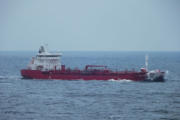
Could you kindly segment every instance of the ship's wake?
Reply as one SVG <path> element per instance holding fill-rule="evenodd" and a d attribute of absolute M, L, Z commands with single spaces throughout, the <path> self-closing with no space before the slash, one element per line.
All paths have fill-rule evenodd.
<path fill-rule="evenodd" d="M 16 75 L 10 76 L 1 76 L 0 74 L 0 80 L 7 79 L 21 79 L 21 76 L 14 76 Z"/>
<path fill-rule="evenodd" d="M 117 79 L 119 80 L 112 79 L 107 80 L 109 81 L 113 82 L 111 81 L 116 82 L 120 82 L 124 83 L 128 82 L 132 82 L 132 80 L 126 79 Z"/>

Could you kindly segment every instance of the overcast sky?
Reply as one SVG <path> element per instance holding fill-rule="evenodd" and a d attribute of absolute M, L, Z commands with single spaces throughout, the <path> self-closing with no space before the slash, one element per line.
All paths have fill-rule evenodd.
<path fill-rule="evenodd" d="M 0 0 L 0 51 L 5 50 L 31 50 L 35 51 L 38 50 L 41 44 L 48 44 L 50 50 L 60 50 L 64 51 L 79 50 L 85 51 L 89 50 L 108 51 L 180 51 L 180 0 Z"/>

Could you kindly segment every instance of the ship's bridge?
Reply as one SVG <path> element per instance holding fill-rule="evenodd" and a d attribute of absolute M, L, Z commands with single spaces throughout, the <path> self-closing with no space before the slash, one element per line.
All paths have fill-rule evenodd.
<path fill-rule="evenodd" d="M 60 57 L 63 55 L 60 53 L 49 53 L 45 47 L 43 46 L 41 46 L 38 53 L 35 58 L 33 58 L 29 66 L 30 69 L 35 70 L 43 70 L 41 71 L 51 70 L 60 69 L 61 64 L 60 61 Z"/>

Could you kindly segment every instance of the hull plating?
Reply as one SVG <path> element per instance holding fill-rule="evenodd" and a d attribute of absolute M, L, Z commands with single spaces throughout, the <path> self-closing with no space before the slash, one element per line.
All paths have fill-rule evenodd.
<path fill-rule="evenodd" d="M 72 72 L 66 71 L 47 71 L 33 70 L 27 70 L 23 69 L 25 70 L 21 70 L 21 76 L 22 74 L 23 78 L 34 79 L 51 79 L 68 80 L 101 80 L 108 80 L 112 79 L 117 80 L 126 79 L 136 81 L 142 81 L 146 79 L 147 77 L 145 72 L 123 72 L 125 71 L 121 72 L 103 73 L 91 73 L 84 71 L 76 71 Z"/>

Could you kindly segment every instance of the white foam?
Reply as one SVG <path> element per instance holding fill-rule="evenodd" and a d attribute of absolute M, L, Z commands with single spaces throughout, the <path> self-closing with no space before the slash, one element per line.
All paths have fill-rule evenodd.
<path fill-rule="evenodd" d="M 0 76 L 0 79 L 20 79 L 22 77 L 18 76 Z"/>
<path fill-rule="evenodd" d="M 121 79 L 115 80 L 116 79 L 111 79 L 107 81 L 119 82 L 132 82 L 132 80 L 125 79 Z"/>
<path fill-rule="evenodd" d="M 167 70 L 166 69 L 165 74 L 169 74 L 169 71 Z"/>

